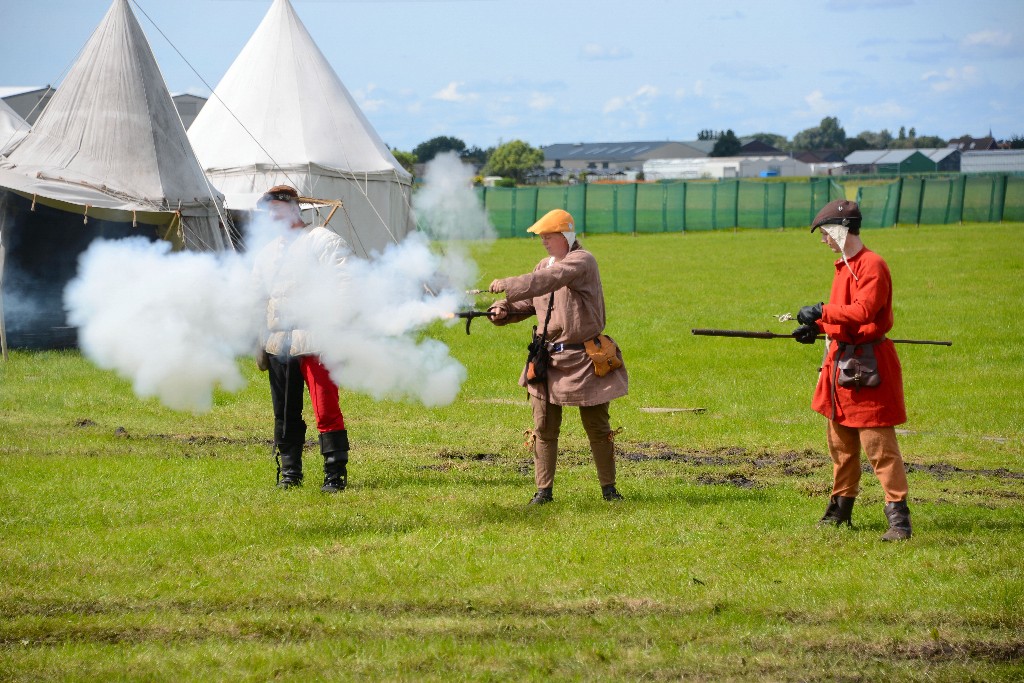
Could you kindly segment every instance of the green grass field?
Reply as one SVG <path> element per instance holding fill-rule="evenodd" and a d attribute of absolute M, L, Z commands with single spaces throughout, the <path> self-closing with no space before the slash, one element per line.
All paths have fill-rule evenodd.
<path fill-rule="evenodd" d="M 816 529 L 831 485 L 823 418 L 808 409 L 822 350 L 787 341 L 693 337 L 691 327 L 790 331 L 772 316 L 827 298 L 833 255 L 805 229 L 584 238 L 602 266 L 610 333 L 622 344 L 630 375 L 631 395 L 612 403 L 623 503 L 602 502 L 577 412 L 566 412 L 554 504 L 531 509 L 532 470 L 521 432 L 531 426 L 525 392 L 514 383 L 525 356 L 529 325 L 495 328 L 477 320 L 468 338 L 460 325 L 428 329 L 469 369 L 457 402 L 437 410 L 345 393 L 342 399 L 353 445 L 350 490 L 331 498 L 314 485 L 322 462 L 311 443 L 306 455 L 307 487 L 286 493 L 274 489 L 269 391 L 250 359 L 239 359 L 250 384 L 237 394 L 219 393 L 209 414 L 178 413 L 132 395 L 129 383 L 68 352 L 14 352 L 0 370 L 0 680 L 419 680 L 1024 681 L 1024 346 L 1022 224 L 905 228 L 865 231 L 864 242 L 887 258 L 895 279 L 896 337 L 954 341 L 953 347 L 901 346 L 909 420 L 900 430 L 916 536 L 903 544 L 883 544 L 882 495 L 874 476 L 865 472 L 852 529 Z M 481 282 L 529 270 L 544 253 L 537 241 L 516 239 L 472 248 Z"/>

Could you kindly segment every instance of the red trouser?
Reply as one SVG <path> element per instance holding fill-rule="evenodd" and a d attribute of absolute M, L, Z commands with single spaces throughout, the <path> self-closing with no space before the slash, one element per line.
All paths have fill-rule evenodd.
<path fill-rule="evenodd" d="M 301 356 L 301 372 L 309 391 L 311 402 L 316 420 L 319 433 L 345 430 L 345 425 L 343 415 L 340 409 L 339 392 L 329 373 L 316 356 Z"/>
<path fill-rule="evenodd" d="M 832 494 L 845 497 L 854 497 L 858 496 L 861 473 L 860 455 L 862 446 L 882 487 L 887 503 L 905 500 L 909 491 L 904 464 L 897 441 L 894 427 L 860 428 L 851 428 L 830 420 L 828 424 L 828 447 L 834 466 L 834 481 Z"/>
<path fill-rule="evenodd" d="M 301 444 L 305 437 L 306 425 L 302 419 L 303 405 L 303 381 L 308 387 L 318 431 L 322 433 L 344 430 L 346 425 L 340 408 L 338 388 L 331 379 L 329 373 L 315 356 L 292 357 L 270 356 L 269 376 L 275 419 L 275 444 Z"/>

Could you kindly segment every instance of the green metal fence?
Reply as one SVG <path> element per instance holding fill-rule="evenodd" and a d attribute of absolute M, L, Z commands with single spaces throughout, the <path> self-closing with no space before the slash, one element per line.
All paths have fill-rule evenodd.
<path fill-rule="evenodd" d="M 800 182 L 767 182 L 755 180 L 694 181 L 669 183 L 603 184 L 508 188 L 477 188 L 477 194 L 500 237 L 527 236 L 526 229 L 550 209 L 563 208 L 575 217 L 579 233 L 645 233 L 711 230 L 738 227 L 751 229 L 807 226 L 825 203 L 838 198 L 856 199 L 861 206 L 864 227 L 889 227 L 899 224 L 942 224 L 968 222 L 1024 221 L 1024 176 L 975 174 L 942 176 L 902 177 L 883 184 L 860 184 L 862 180 L 841 184 L 842 178 L 817 178 Z"/>

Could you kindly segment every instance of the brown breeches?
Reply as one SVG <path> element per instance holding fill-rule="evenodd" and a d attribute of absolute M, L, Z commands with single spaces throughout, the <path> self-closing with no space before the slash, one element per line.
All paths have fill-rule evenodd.
<path fill-rule="evenodd" d="M 535 467 L 535 479 L 537 488 L 552 488 L 556 467 L 559 435 L 562 418 L 562 406 L 548 403 L 530 395 L 534 421 L 534 437 L 533 444 Z M 616 474 L 614 455 L 614 436 L 610 427 L 609 402 L 594 406 L 580 407 L 581 420 L 588 437 L 600 484 L 603 486 L 615 484 Z"/>
<path fill-rule="evenodd" d="M 858 495 L 861 474 L 860 453 L 863 448 L 883 489 L 886 503 L 905 500 L 909 491 L 904 464 L 897 441 L 894 427 L 860 428 L 850 428 L 830 420 L 827 431 L 829 452 L 834 464 L 833 495 L 853 498 Z"/>

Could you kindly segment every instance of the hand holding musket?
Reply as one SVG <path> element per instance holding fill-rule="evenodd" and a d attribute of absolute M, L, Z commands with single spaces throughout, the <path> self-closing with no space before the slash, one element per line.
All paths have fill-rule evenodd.
<path fill-rule="evenodd" d="M 472 319 L 479 317 L 485 317 L 492 318 L 495 316 L 495 312 L 490 310 L 486 311 L 471 310 L 467 311 L 459 311 L 449 315 L 448 318 L 462 318 L 466 320 L 466 327 L 465 325 L 466 334 L 469 335 Z"/>

